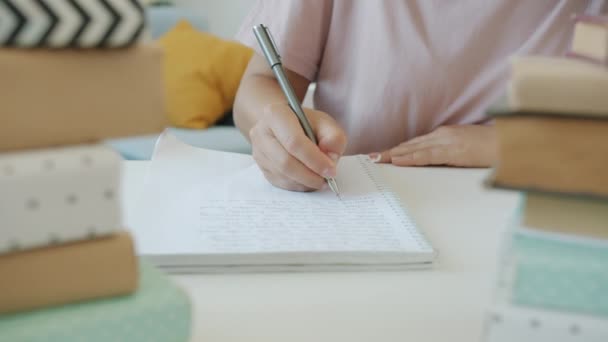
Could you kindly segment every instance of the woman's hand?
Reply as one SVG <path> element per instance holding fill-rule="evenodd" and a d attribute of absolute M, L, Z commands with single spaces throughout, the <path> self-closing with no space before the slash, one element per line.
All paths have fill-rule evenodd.
<path fill-rule="evenodd" d="M 274 104 L 266 107 L 262 116 L 249 131 L 253 157 L 270 183 L 283 189 L 297 191 L 310 191 L 323 188 L 325 184 L 324 177 L 335 177 L 337 162 L 347 146 L 346 135 L 333 118 L 322 112 L 306 108 L 304 110 L 320 144 L 317 146 L 306 136 L 297 118 L 287 104 Z"/>
<path fill-rule="evenodd" d="M 493 165 L 497 156 L 497 142 L 495 128 L 491 126 L 477 125 L 463 125 L 459 126 L 441 126 L 431 133 L 417 137 L 381 153 L 370 154 L 370 158 L 380 163 L 390 163 L 400 166 L 413 166 L 444 165 L 460 167 L 488 167 Z"/>

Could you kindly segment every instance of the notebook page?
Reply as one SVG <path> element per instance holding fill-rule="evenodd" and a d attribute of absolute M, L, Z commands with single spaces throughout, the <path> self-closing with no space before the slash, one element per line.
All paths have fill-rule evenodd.
<path fill-rule="evenodd" d="M 179 234 L 166 234 L 158 248 L 169 254 L 177 253 L 210 254 L 298 253 L 317 252 L 388 252 L 403 253 L 432 252 L 430 248 L 400 206 L 396 197 L 375 182 L 368 168 L 375 167 L 364 156 L 342 158 L 339 165 L 337 178 L 341 191 L 341 199 L 329 190 L 310 193 L 292 192 L 276 188 L 269 184 L 257 166 L 253 165 L 213 181 L 203 180 L 193 183 L 189 190 L 181 194 L 172 194 L 163 210 L 167 213 L 164 217 L 165 232 L 174 227 L 179 227 Z M 175 246 L 175 251 L 170 251 L 171 246 Z"/>
<path fill-rule="evenodd" d="M 342 195 L 340 200 L 329 190 L 307 193 L 292 192 L 276 188 L 269 184 L 251 157 L 201 149 L 183 144 L 171 136 L 163 135 L 157 144 L 157 151 L 151 165 L 147 186 L 141 196 L 140 209 L 144 211 L 130 227 L 136 236 L 138 254 L 151 256 L 226 255 L 293 253 L 316 254 L 320 252 L 344 252 L 433 253 L 432 249 L 401 207 L 398 199 L 376 179 L 374 170 L 377 166 L 363 156 L 343 157 L 339 162 L 337 179 Z"/>

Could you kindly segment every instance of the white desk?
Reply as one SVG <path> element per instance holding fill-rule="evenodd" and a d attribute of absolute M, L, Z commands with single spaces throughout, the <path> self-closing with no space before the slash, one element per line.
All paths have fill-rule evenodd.
<path fill-rule="evenodd" d="M 401 174 L 401 182 L 394 185 L 419 227 L 424 230 L 431 243 L 440 253 L 437 265 L 432 270 L 399 272 L 279 274 L 207 275 L 174 276 L 175 280 L 185 288 L 192 298 L 194 310 L 193 341 L 215 342 L 224 341 L 292 341 L 376 341 L 380 342 L 429 341 L 477 342 L 481 333 L 483 312 L 491 298 L 501 234 L 517 203 L 517 194 L 484 189 L 481 183 L 488 171 L 438 168 L 398 168 L 388 166 L 381 171 Z M 131 221 L 130 214 L 148 162 L 126 162 L 124 187 L 127 224 Z"/>

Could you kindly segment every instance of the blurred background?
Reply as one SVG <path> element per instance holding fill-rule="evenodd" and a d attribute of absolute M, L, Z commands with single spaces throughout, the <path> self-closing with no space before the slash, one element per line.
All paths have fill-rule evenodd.
<path fill-rule="evenodd" d="M 221 37 L 229 39 L 232 38 L 238 29 L 242 20 L 247 14 L 249 10 L 253 7 L 254 1 L 248 0 L 224 0 L 220 1 L 214 0 L 176 0 L 172 3 L 178 8 L 188 10 L 204 19 L 208 24 L 208 31 Z"/>
<path fill-rule="evenodd" d="M 226 0 L 222 1 L 206 0 L 164 0 L 156 1 L 150 0 L 145 2 L 148 6 L 149 30 L 156 41 L 173 30 L 179 22 L 186 21 L 197 30 L 225 40 L 231 40 L 237 32 L 243 19 L 254 5 L 254 1 L 244 0 Z M 221 115 L 217 113 L 206 113 L 201 115 L 212 118 L 203 126 L 185 121 L 194 116 L 198 118 L 201 114 L 191 115 L 182 111 L 176 114 L 174 109 L 170 107 L 171 126 L 170 130 L 183 141 L 198 147 L 209 148 L 229 152 L 250 153 L 251 149 L 247 141 L 234 126 L 231 110 Z M 150 159 L 156 139 L 154 135 L 114 139 L 107 142 L 120 152 L 125 159 L 134 160 L 145 160 Z M 245 66 L 241 60 L 231 64 L 230 59 L 234 58 L 231 53 L 231 58 L 218 68 L 228 68 L 239 71 L 239 81 Z M 228 95 L 223 93 L 221 97 L 234 98 L 238 83 L 231 82 Z M 184 61 L 166 61 L 165 66 L 179 64 Z M 171 47 L 164 46 L 165 50 L 176 50 Z M 169 96 L 171 102 L 174 93 L 170 91 Z M 215 44 L 211 44 L 210 48 L 216 48 Z M 219 82 L 229 82 L 223 79 Z M 206 108 L 201 110 L 210 111 Z"/>

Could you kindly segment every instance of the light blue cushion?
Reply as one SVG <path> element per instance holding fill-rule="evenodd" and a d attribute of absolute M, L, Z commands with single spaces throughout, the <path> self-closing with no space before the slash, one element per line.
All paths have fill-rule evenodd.
<path fill-rule="evenodd" d="M 149 28 L 153 39 L 157 39 L 176 25 L 180 20 L 184 19 L 186 20 L 199 30 L 204 31 L 208 29 L 206 18 L 202 15 L 198 13 L 196 14 L 189 9 L 172 6 L 153 6 L 148 8 L 147 12 L 149 24 Z"/>
<path fill-rule="evenodd" d="M 203 130 L 191 129 L 169 128 L 170 132 L 183 142 L 198 147 L 221 151 L 250 154 L 251 150 L 250 144 L 236 128 L 231 126 L 216 126 Z M 112 147 L 120 153 L 125 159 L 134 160 L 150 160 L 158 135 L 149 135 L 109 140 L 105 143 Z"/>

